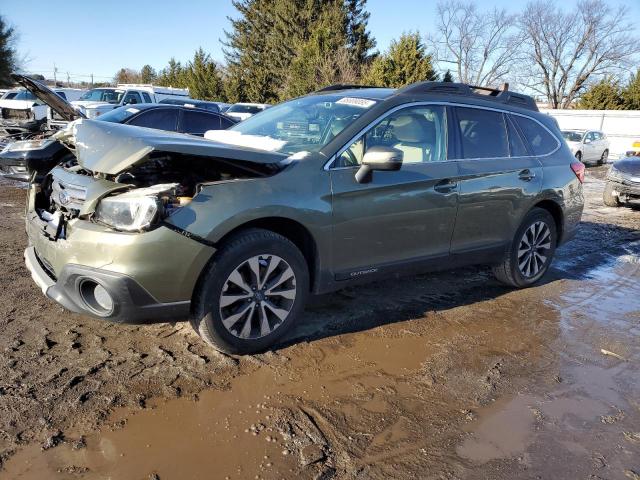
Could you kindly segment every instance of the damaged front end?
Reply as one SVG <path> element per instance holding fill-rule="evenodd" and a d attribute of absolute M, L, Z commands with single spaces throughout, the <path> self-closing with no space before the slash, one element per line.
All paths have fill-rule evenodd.
<path fill-rule="evenodd" d="M 159 225 L 176 210 L 188 204 L 204 186 L 219 182 L 235 181 L 272 175 L 285 167 L 286 156 L 257 150 L 233 148 L 209 141 L 188 136 L 123 125 L 81 120 L 65 132 L 56 134 L 55 138 L 74 152 L 76 157 L 54 168 L 36 190 L 33 205 L 38 216 L 49 223 L 48 234 L 55 230 L 54 238 L 65 238 L 64 223 L 75 218 L 91 221 L 124 232 L 144 231 Z M 249 159 L 238 159 L 243 155 Z"/>
<path fill-rule="evenodd" d="M 27 231 L 31 245 L 25 253 L 26 263 L 34 279 L 45 294 L 70 310 L 116 321 L 136 322 L 140 320 L 174 318 L 188 314 L 191 296 L 201 270 L 215 250 L 209 243 L 198 241 L 170 224 L 170 217 L 197 200 L 202 189 L 216 183 L 246 181 L 275 174 L 287 166 L 286 156 L 262 151 L 232 147 L 191 136 L 98 121 L 82 120 L 56 138 L 74 152 L 76 157 L 57 166 L 39 183 L 34 182 L 30 186 L 26 216 Z"/>

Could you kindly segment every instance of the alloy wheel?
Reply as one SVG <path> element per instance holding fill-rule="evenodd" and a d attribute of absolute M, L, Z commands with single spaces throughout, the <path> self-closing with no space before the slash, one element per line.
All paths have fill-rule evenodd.
<path fill-rule="evenodd" d="M 524 233 L 520 241 L 517 254 L 518 260 L 518 265 L 520 272 L 524 277 L 529 278 L 535 277 L 540 272 L 547 262 L 548 253 L 551 248 L 551 232 L 548 225 L 542 221 L 535 221 Z"/>
<path fill-rule="evenodd" d="M 231 272 L 223 286 L 219 301 L 220 317 L 225 328 L 234 336 L 244 339 L 258 339 L 270 334 L 280 326 L 287 318 L 294 304 L 296 297 L 296 279 L 294 271 L 286 261 L 278 256 L 270 254 L 260 254 L 252 257 L 244 261 Z"/>

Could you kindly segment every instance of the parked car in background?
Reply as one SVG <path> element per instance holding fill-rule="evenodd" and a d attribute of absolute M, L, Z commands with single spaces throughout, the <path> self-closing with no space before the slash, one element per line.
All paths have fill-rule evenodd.
<path fill-rule="evenodd" d="M 231 107 L 231 104 L 222 102 L 217 102 L 221 112 L 224 113 Z"/>
<path fill-rule="evenodd" d="M 401 89 L 329 87 L 271 108 L 224 131 L 207 133 L 204 138 L 82 119 L 67 140 L 76 150 L 77 163 L 54 167 L 40 187 L 30 186 L 25 214 L 29 245 L 25 252 L 25 264 L 42 293 L 72 311 L 116 322 L 162 321 L 189 318 L 203 339 L 222 351 L 238 353 L 256 352 L 270 347 L 300 319 L 308 295 L 326 293 L 362 281 L 387 278 L 391 275 L 476 263 L 492 265 L 498 279 L 513 287 L 528 287 L 542 278 L 551 264 L 556 247 L 573 236 L 582 214 L 584 167 L 570 152 L 554 119 L 539 112 L 533 98 L 520 94 L 447 82 L 421 82 Z"/>
<path fill-rule="evenodd" d="M 229 116 L 233 117 L 241 121 L 246 119 L 270 107 L 271 106 L 267 104 L 249 103 L 237 103 L 230 106 L 224 113 Z"/>
<path fill-rule="evenodd" d="M 169 98 L 165 98 L 158 103 L 164 104 L 181 105 L 187 107 L 192 107 L 212 111 L 221 114 L 219 104 L 215 102 L 206 101 L 191 99 Z"/>
<path fill-rule="evenodd" d="M 236 124 L 235 120 L 215 112 L 189 106 L 155 103 L 119 107 L 98 117 L 100 121 L 132 125 L 202 136 L 206 131 L 224 129 Z M 73 153 L 53 135 L 39 139 L 14 142 L 0 151 L 0 173 L 7 178 L 20 181 L 29 181 L 33 172 L 36 172 L 36 181 L 41 181 L 43 176 L 58 163 L 75 158 Z M 54 92 L 32 80 L 25 86 L 29 86 L 42 102 L 48 104 L 64 121 L 72 121 L 82 117 L 81 113 L 74 109 L 69 103 L 61 101 Z"/>
<path fill-rule="evenodd" d="M 88 118 L 95 118 L 111 110 L 120 106 L 147 103 L 157 103 L 166 98 L 172 98 L 189 99 L 189 90 L 169 87 L 161 87 L 145 84 L 119 84 L 115 87 L 103 87 L 90 90 L 83 95 L 79 100 L 72 102 L 72 105 L 80 111 Z M 64 126 L 64 121 L 55 117 L 52 112 L 52 117 L 50 123 L 53 126 Z"/>
<path fill-rule="evenodd" d="M 632 144 L 632 148 L 620 159 L 612 164 L 606 178 L 606 182 L 603 197 L 603 201 L 605 205 L 615 207 L 620 206 L 633 200 L 640 200 L 640 141 L 637 141 Z"/>
<path fill-rule="evenodd" d="M 21 89 L 10 99 L 0 99 L 0 127 L 7 135 L 14 135 L 29 134 L 40 130 L 46 128 L 47 114 L 47 106 L 43 103 L 31 92 L 27 90 Z M 51 90 L 66 101 L 73 101 L 79 99 L 85 91 L 84 90 L 68 88 L 54 88 Z"/>
<path fill-rule="evenodd" d="M 594 130 L 562 130 L 562 135 L 570 149 L 576 158 L 584 163 L 590 163 L 594 162 L 601 165 L 607 162 L 609 151 L 609 141 L 603 132 Z"/>
<path fill-rule="evenodd" d="M 5 90 L 3 91 L 1 97 L 0 95 L 0 100 L 5 99 L 11 99 L 15 97 L 19 92 L 20 91 L 16 89 L 13 89 L 9 90 Z"/>

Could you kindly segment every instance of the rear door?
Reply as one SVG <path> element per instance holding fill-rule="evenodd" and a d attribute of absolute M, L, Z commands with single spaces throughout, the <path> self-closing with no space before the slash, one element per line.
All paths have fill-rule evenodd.
<path fill-rule="evenodd" d="M 448 257 L 458 201 L 457 168 L 456 162 L 447 159 L 447 111 L 443 105 L 423 105 L 402 108 L 388 115 L 353 142 L 339 155 L 330 173 L 332 189 L 333 224 L 333 270 L 339 280 L 396 267 L 411 261 Z M 379 144 L 403 150 L 403 164 L 399 171 L 374 171 L 370 183 L 358 183 L 354 178 L 366 149 Z"/>
<path fill-rule="evenodd" d="M 203 136 L 206 131 L 211 130 L 219 130 L 221 127 L 220 117 L 216 114 L 185 109 L 182 112 L 182 117 L 180 131 L 192 135 Z"/>
<path fill-rule="evenodd" d="M 512 116 L 495 110 L 473 107 L 456 107 L 454 128 L 458 140 L 460 180 L 459 208 L 451 246 L 451 254 L 462 255 L 483 250 L 498 252 L 511 240 L 522 216 L 541 189 L 542 171 L 541 163 L 533 156 Z"/>

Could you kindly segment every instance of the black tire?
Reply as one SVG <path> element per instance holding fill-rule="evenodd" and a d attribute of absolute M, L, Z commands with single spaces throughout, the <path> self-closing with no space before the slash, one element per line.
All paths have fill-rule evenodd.
<path fill-rule="evenodd" d="M 212 260 L 206 268 L 196 289 L 193 301 L 191 323 L 196 332 L 208 343 L 221 352 L 235 354 L 247 354 L 261 352 L 273 345 L 291 328 L 304 309 L 309 290 L 309 277 L 308 268 L 304 257 L 298 248 L 286 238 L 276 233 L 261 229 L 247 229 L 232 237 L 217 251 Z M 241 338 L 228 331 L 222 321 L 220 305 L 221 294 L 229 276 L 235 269 L 255 255 L 276 255 L 285 261 L 295 274 L 295 297 L 287 317 L 271 333 L 259 338 Z"/>
<path fill-rule="evenodd" d="M 598 161 L 598 165 L 602 165 L 606 163 L 607 163 L 608 155 L 608 150 L 605 150 L 602 154 L 600 159 Z"/>
<path fill-rule="evenodd" d="M 606 182 L 603 194 L 603 202 L 606 206 L 613 207 L 620 207 L 621 203 L 618 196 L 613 194 L 614 188 L 613 184 L 610 182 Z"/>
<path fill-rule="evenodd" d="M 557 231 L 555 221 L 551 214 L 546 210 L 539 208 L 533 208 L 525 217 L 517 231 L 502 262 L 493 267 L 494 274 L 499 281 L 513 287 L 519 288 L 523 288 L 531 286 L 542 278 L 547 271 L 553 259 L 557 243 Z M 521 241 L 528 230 L 538 222 L 544 223 L 549 230 L 549 248 L 544 250 L 546 259 L 543 263 L 536 275 L 526 276 L 521 272 L 518 261 L 518 252 Z"/>
<path fill-rule="evenodd" d="M 578 161 L 582 161 L 582 154 L 579 150 L 577 153 L 576 151 L 575 157 Z"/>

